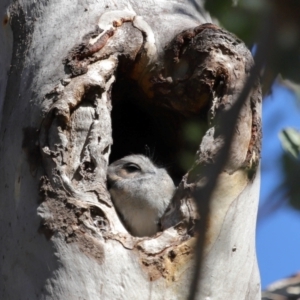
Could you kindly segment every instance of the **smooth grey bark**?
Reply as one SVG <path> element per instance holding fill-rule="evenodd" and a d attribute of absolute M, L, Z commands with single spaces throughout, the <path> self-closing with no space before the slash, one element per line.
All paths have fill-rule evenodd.
<path fill-rule="evenodd" d="M 181 183 L 173 204 L 163 223 L 164 232 L 152 238 L 139 239 L 129 236 L 116 214 L 105 187 L 106 168 L 112 142 L 111 136 L 109 91 L 114 82 L 119 57 L 113 54 L 118 51 L 135 59 L 138 52 L 141 56 L 140 63 L 134 70 L 132 77 L 137 80 L 146 94 L 151 96 L 153 92 L 147 84 L 150 75 L 159 78 L 153 86 L 156 97 L 160 92 L 161 79 L 159 71 L 152 73 L 151 67 L 164 61 L 164 48 L 182 31 L 211 21 L 208 15 L 201 15 L 186 1 L 64 1 L 23 1 L 11 3 L 7 19 L 1 28 L 0 39 L 6 46 L 0 50 L 1 72 L 0 92 L 2 112 L 1 127 L 0 194 L 1 284 L 1 299 L 184 299 L 188 294 L 188 288 L 193 271 L 193 246 L 196 238 L 187 234 L 187 225 L 179 223 L 183 218 L 197 219 L 195 211 L 190 216 L 188 211 L 193 205 L 187 190 L 189 184 L 200 184 L 205 180 L 192 172 Z M 252 138 L 253 111 L 260 114 L 258 101 L 251 104 L 249 100 L 243 109 L 238 128 L 244 133 L 235 139 L 232 155 L 216 190 L 212 203 L 212 216 L 214 220 L 206 250 L 205 266 L 198 299 L 260 299 L 260 290 L 254 244 L 255 223 L 259 186 L 259 174 L 249 181 L 245 165 L 257 160 L 259 153 L 249 158 L 249 144 Z M 94 30 L 104 12 L 105 11 L 134 12 L 141 22 L 133 23 L 130 13 L 125 14 L 126 24 L 122 21 L 120 27 L 104 48 L 98 51 L 100 59 L 88 62 L 87 70 L 73 77 L 67 74 L 63 61 L 74 47 L 82 42 L 84 36 Z M 231 70 L 241 82 L 228 86 L 232 96 L 227 99 L 229 107 L 248 76 L 240 71 L 247 66 L 247 61 L 240 58 L 241 53 L 234 49 L 234 56 L 243 61 L 241 66 Z M 222 138 L 215 140 L 210 127 L 197 154 L 206 153 L 208 147 L 218 148 Z M 97 87 L 94 105 L 82 105 L 82 99 L 91 87 Z M 220 95 L 215 94 L 212 100 L 212 121 L 217 114 Z M 232 64 L 223 52 L 215 50 L 221 64 Z M 92 161 L 96 167 L 91 178 L 84 167 Z M 183 111 L 182 103 L 171 102 L 174 110 Z M 10 3 L 6 3 L 0 6 L 3 19 Z M 166 80 L 163 86 L 175 94 L 172 84 Z M 171 67 L 164 79 L 175 76 Z M 83 178 L 76 176 L 79 168 Z M 204 83 L 213 85 L 215 79 Z M 191 110 L 199 109 L 196 104 Z M 244 277 L 232 269 L 243 273 Z M 258 93 L 251 97 L 259 98 Z M 155 44 L 151 39 L 153 33 Z"/>

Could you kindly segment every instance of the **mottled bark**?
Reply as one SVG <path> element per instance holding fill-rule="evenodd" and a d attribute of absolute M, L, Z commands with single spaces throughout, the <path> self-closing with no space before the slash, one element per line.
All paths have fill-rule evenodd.
<path fill-rule="evenodd" d="M 75 3 L 71 1 L 15 3 L 9 7 L 8 22 L 4 22 L 1 36 L 7 46 L 0 59 L 9 58 L 13 41 L 12 61 L 7 79 L 5 98 L 1 98 L 3 109 L 1 129 L 1 242 L 2 272 L 1 299 L 59 299 L 183 299 L 187 297 L 194 266 L 196 233 L 194 229 L 201 215 L 195 206 L 194 191 L 206 183 L 205 170 L 211 168 L 226 136 L 221 135 L 218 121 L 221 115 L 232 107 L 247 80 L 253 61 L 250 53 L 239 39 L 210 22 L 209 16 L 199 14 L 187 3 L 162 1 L 112 2 L 82 1 Z M 212 198 L 203 268 L 198 299 L 260 299 L 260 286 L 255 251 L 255 226 L 259 187 L 260 129 L 260 87 L 256 82 L 239 115 L 229 157 Z M 158 157 L 163 162 L 170 163 L 183 146 L 179 138 L 184 123 L 192 118 L 206 120 L 206 130 L 199 147 L 194 165 L 187 174 L 175 162 L 171 174 L 177 178 L 184 175 L 170 206 L 162 220 L 162 231 L 153 237 L 141 238 L 132 237 L 125 229 L 116 212 L 106 187 L 106 172 L 110 156 L 114 159 L 129 153 L 141 151 L 148 139 L 153 145 L 158 144 Z M 145 140 L 130 137 L 131 127 L 135 134 L 146 136 Z M 138 119 L 134 125 L 123 122 L 124 118 Z"/>

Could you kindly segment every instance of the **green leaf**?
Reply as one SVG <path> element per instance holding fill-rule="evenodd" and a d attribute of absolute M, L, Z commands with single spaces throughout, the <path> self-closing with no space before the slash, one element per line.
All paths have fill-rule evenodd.
<path fill-rule="evenodd" d="M 278 81 L 281 82 L 279 83 L 285 86 L 294 92 L 296 97 L 297 97 L 297 100 L 300 100 L 300 84 L 292 81 L 288 79 L 283 79 L 281 75 L 279 75 L 278 77 Z"/>
<path fill-rule="evenodd" d="M 300 186 L 299 182 L 300 166 L 300 160 L 295 160 L 292 156 L 287 153 L 284 153 L 282 157 L 282 163 L 284 174 L 284 185 L 283 185 L 287 195 L 289 202 L 290 205 L 294 208 L 298 210 L 300 210 Z"/>
<path fill-rule="evenodd" d="M 300 132 L 293 128 L 286 128 L 279 133 L 279 138 L 281 142 L 282 146 L 284 150 L 295 158 L 297 159 L 299 158 L 300 150 Z"/>

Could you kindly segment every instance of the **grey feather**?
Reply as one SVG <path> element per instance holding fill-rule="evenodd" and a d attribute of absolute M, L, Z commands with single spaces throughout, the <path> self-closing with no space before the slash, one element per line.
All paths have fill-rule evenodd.
<path fill-rule="evenodd" d="M 154 165 L 150 159 L 142 155 L 130 155 L 114 162 L 108 167 L 108 187 L 114 204 L 126 227 L 133 236 L 151 236 L 158 232 L 159 228 L 159 221 L 166 209 L 174 193 L 175 189 L 174 183 L 164 168 L 160 168 Z"/>

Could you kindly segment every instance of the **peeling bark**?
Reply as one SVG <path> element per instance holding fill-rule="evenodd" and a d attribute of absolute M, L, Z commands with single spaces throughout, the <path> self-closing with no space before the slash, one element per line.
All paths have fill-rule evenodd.
<path fill-rule="evenodd" d="M 5 124 L 15 122 L 20 111 L 14 109 L 6 102 L 22 92 L 22 101 L 32 99 L 34 107 L 22 102 L 31 119 L 20 122 L 24 133 L 22 161 L 27 157 L 27 164 L 12 162 L 8 165 L 22 176 L 23 191 L 16 181 L 13 189 L 7 192 L 2 188 L 2 197 L 10 198 L 13 191 L 15 203 L 23 194 L 22 205 L 27 207 L 26 216 L 35 216 L 29 229 L 33 246 L 23 244 L 32 255 L 34 264 L 42 260 L 42 269 L 48 268 L 41 278 L 33 266 L 24 268 L 22 261 L 25 257 L 16 252 L 15 257 L 20 256 L 20 264 L 13 274 L 23 270 L 13 296 L 12 281 L 6 276 L 6 287 L 1 287 L 1 297 L 17 299 L 24 293 L 30 298 L 65 299 L 183 299 L 187 297 L 196 254 L 194 246 L 197 236 L 194 225 L 201 218 L 193 199 L 194 191 L 206 183 L 203 169 L 212 168 L 216 157 L 226 137 L 221 135 L 218 121 L 224 112 L 231 108 L 247 80 L 253 61 L 250 53 L 239 39 L 214 24 L 203 22 L 204 17 L 194 14 L 194 19 L 183 13 L 181 3 L 171 5 L 163 1 L 153 9 L 153 16 L 149 16 L 148 5 L 136 3 L 129 8 L 121 0 L 117 7 L 111 4 L 89 4 L 93 10 L 90 17 L 84 17 L 78 33 L 71 32 L 67 43 L 55 44 L 61 63 L 49 54 L 41 55 L 43 47 L 49 46 L 51 29 L 45 29 L 55 19 L 65 25 L 60 36 L 67 37 L 69 28 L 78 22 L 66 21 L 55 13 L 55 3 L 43 8 L 43 15 L 37 23 L 44 31 L 32 23 L 23 37 L 29 35 L 25 66 L 19 66 L 25 79 L 24 84 L 12 68 L 8 81 L 4 110 L 9 115 L 2 122 L 1 135 L 4 145 L 8 145 Z M 261 92 L 257 81 L 240 113 L 229 157 L 224 170 L 219 176 L 217 187 L 212 198 L 208 237 L 205 244 L 204 269 L 201 276 L 199 299 L 260 299 L 260 287 L 255 251 L 254 236 L 259 187 L 259 170 L 261 127 L 260 114 Z M 139 238 L 130 235 L 118 217 L 106 187 L 106 173 L 113 141 L 112 122 L 119 122 L 111 119 L 112 109 L 123 105 L 122 101 L 157 121 L 161 138 L 170 142 L 169 148 L 180 147 L 179 137 L 183 124 L 191 118 L 199 119 L 204 116 L 207 121 L 207 129 L 198 148 L 194 165 L 182 178 L 171 204 L 162 220 L 162 230 L 153 237 Z M 112 156 L 124 155 L 124 149 L 145 146 L 137 140 L 134 146 L 130 141 L 113 151 Z M 14 5 L 10 9 L 15 12 L 11 25 L 26 11 L 26 7 Z M 7 235 L 4 240 L 8 245 L 2 252 L 4 257 L 12 248 L 13 243 Z M 8 146 L 2 152 L 2 167 L 9 155 Z M 36 7 L 23 23 L 38 17 Z M 19 224 L 26 224 L 18 218 L 14 221 L 14 232 L 18 232 Z M 11 184 L 14 175 L 2 179 L 5 184 Z M 18 88 L 15 93 L 11 87 L 17 77 Z M 44 74 L 46 62 L 55 64 Z M 39 218 L 27 208 L 31 205 L 38 212 Z M 176 164 L 174 174 L 184 174 Z M 161 151 L 161 159 L 173 155 Z M 3 264 L 2 274 L 7 274 L 7 264 Z M 39 180 L 40 203 L 36 200 Z M 33 284 L 25 288 L 27 276 Z M 17 149 L 17 139 L 9 146 Z M 123 85 L 125 92 L 113 89 Z M 150 139 L 156 140 L 155 134 L 149 133 Z M 17 25 L 14 30 L 14 37 L 20 29 Z M 56 5 L 68 12 L 62 3 Z M 103 13 L 95 14 L 95 6 Z M 35 236 L 37 230 L 43 235 Z M 43 44 L 40 39 L 47 36 Z M 14 52 L 13 60 L 19 55 Z M 185 3 L 185 10 L 191 9 Z M 40 244 L 45 248 L 39 251 Z"/>

